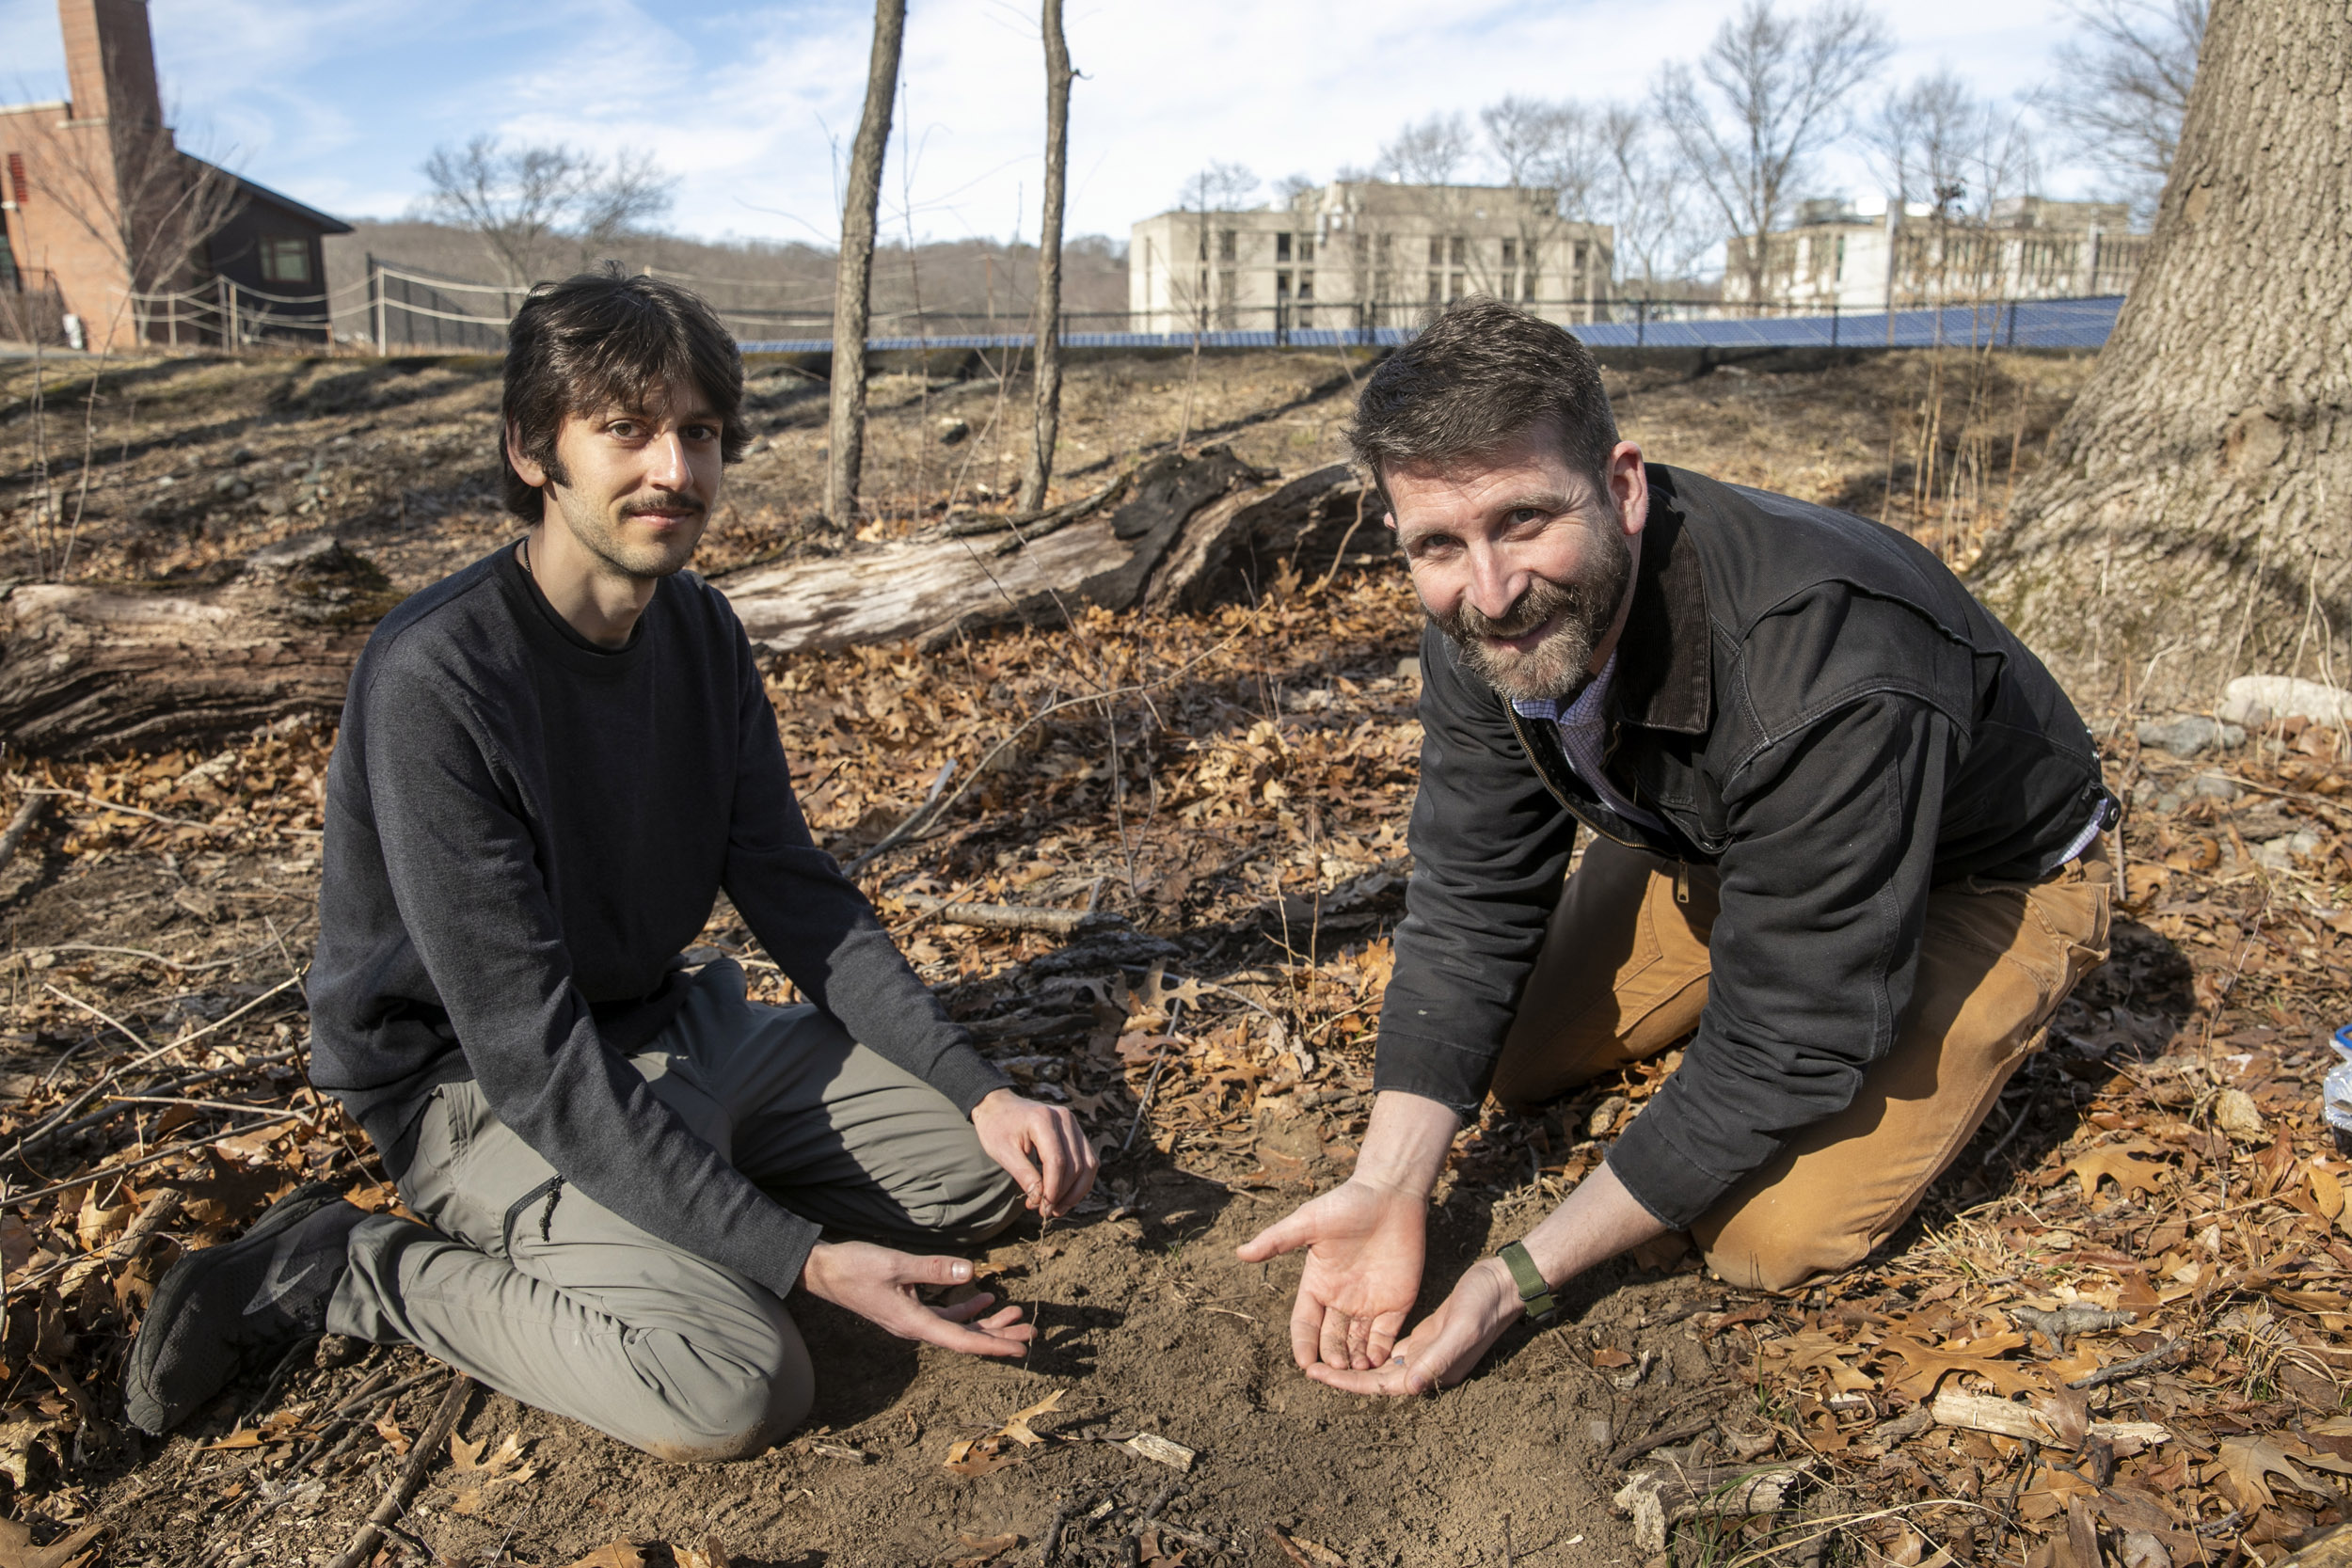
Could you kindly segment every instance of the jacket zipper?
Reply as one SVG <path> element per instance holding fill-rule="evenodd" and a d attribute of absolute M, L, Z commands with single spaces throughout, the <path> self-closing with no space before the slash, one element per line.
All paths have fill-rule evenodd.
<path fill-rule="evenodd" d="M 1583 815 L 1552 779 L 1544 760 L 1523 727 L 1523 718 L 1506 700 L 1502 705 L 1517 737 L 1546 787 L 1571 816 L 1588 831 L 1629 848 L 1650 853 L 1656 852 L 1649 845 L 1620 837 L 1597 825 Z"/>

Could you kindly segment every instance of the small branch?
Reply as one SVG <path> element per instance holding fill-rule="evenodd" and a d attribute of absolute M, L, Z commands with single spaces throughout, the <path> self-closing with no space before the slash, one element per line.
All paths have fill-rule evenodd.
<path fill-rule="evenodd" d="M 135 1159 L 98 1168 L 63 1181 L 0 1199 L 0 1212 L 30 1201 L 79 1187 L 93 1186 L 109 1179 L 233 1136 L 240 1136 L 281 1121 L 310 1121 L 307 1113 L 287 1110 L 250 1123 L 151 1151 Z"/>
<path fill-rule="evenodd" d="M 0 832 L 0 868 L 4 868 L 11 861 L 46 804 L 45 797 L 28 794 L 11 818 L 5 832 Z"/>
<path fill-rule="evenodd" d="M 2066 1386 L 2073 1389 L 2090 1389 L 2136 1375 L 2169 1360 L 2180 1347 L 2180 1339 L 2174 1338 L 2139 1356 L 2103 1368 L 2079 1379 L 2069 1382 Z"/>
<path fill-rule="evenodd" d="M 944 923 L 990 929 L 1036 931 L 1064 937 L 1129 927 L 1129 920 L 1115 913 L 1020 905 L 961 902 L 921 894 L 900 894 L 891 895 L 910 907 L 934 915 Z"/>
<path fill-rule="evenodd" d="M 845 875 L 853 875 L 868 863 L 908 838 L 938 801 L 941 792 L 956 769 L 956 761 L 952 757 L 943 764 L 921 804 L 880 841 L 843 868 Z"/>
<path fill-rule="evenodd" d="M 395 1482 L 345 1551 L 332 1561 L 330 1568 L 360 1568 L 372 1560 L 385 1539 L 385 1527 L 398 1521 L 422 1486 L 427 1473 L 457 1426 L 475 1384 L 469 1376 L 456 1372 L 437 1411 L 415 1442 L 407 1461 Z"/>
<path fill-rule="evenodd" d="M 1713 1418 L 1707 1418 L 1651 1433 L 1642 1438 L 1620 1445 L 1608 1455 L 1607 1465 L 1612 1468 L 1623 1468 L 1657 1449 L 1700 1436 L 1711 1430 L 1716 1423 Z"/>

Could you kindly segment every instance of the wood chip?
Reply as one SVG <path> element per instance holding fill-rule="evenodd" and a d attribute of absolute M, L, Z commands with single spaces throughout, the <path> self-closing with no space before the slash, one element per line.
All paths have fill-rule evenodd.
<path fill-rule="evenodd" d="M 1196 1451 L 1163 1436 L 1148 1433 L 1140 1433 L 1121 1446 L 1140 1457 L 1184 1471 L 1189 1471 L 1196 1458 Z"/>

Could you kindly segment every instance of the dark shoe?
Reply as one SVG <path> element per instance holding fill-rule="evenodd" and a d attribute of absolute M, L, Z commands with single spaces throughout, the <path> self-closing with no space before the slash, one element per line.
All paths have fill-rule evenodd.
<path fill-rule="evenodd" d="M 351 1231 L 367 1214 L 345 1201 L 332 1184 L 313 1181 L 278 1199 L 242 1239 L 184 1256 L 156 1289 L 130 1354 L 125 1378 L 125 1412 L 134 1426 L 160 1436 L 245 1371 L 274 1359 L 295 1342 L 323 1333 L 327 1303 L 347 1266 L 346 1245 Z"/>

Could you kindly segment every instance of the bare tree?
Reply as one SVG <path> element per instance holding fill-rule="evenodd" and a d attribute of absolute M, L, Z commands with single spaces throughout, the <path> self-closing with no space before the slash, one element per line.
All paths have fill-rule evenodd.
<path fill-rule="evenodd" d="M 1856 0 L 1825 0 L 1804 15 L 1785 15 L 1769 0 L 1745 0 L 1739 16 L 1723 24 L 1693 71 L 1679 62 L 1664 67 L 1653 92 L 1654 106 L 1689 169 L 1734 236 L 1748 237 L 1746 245 L 1734 242 L 1726 260 L 1744 271 L 1751 301 L 1763 294 L 1767 254 L 1766 236 L 1784 220 L 1817 155 L 1842 137 L 1851 123 L 1846 103 L 1892 51 L 1891 40 L 1881 19 Z"/>
<path fill-rule="evenodd" d="M 1478 113 L 1489 154 L 1505 185 L 1521 196 L 1513 210 L 1518 244 L 1502 255 L 1501 272 L 1481 285 L 1499 296 L 1508 297 L 1516 278 L 1519 299 L 1533 303 L 1546 256 L 1555 256 L 1566 224 L 1592 222 L 1596 197 L 1606 167 L 1606 150 L 1591 111 L 1572 101 L 1547 101 L 1513 95 L 1486 106 Z M 1570 269 L 1554 264 L 1555 275 L 1566 278 Z"/>
<path fill-rule="evenodd" d="M 1638 293 L 1645 299 L 1660 298 L 1685 283 L 1713 239 L 1711 229 L 1694 221 L 1690 196 L 1692 183 L 1674 141 L 1658 134 L 1652 117 L 1634 107 L 1613 103 L 1601 114 L 1597 133 L 1609 159 L 1596 198 L 1596 219 L 1613 225 L 1618 291 Z"/>
<path fill-rule="evenodd" d="M 494 135 L 481 134 L 460 148 L 439 146 L 421 167 L 431 187 L 420 205 L 428 216 L 475 233 L 511 285 L 525 289 L 545 276 L 567 244 L 583 262 L 597 246 L 643 227 L 669 208 L 675 181 L 661 172 L 648 154 L 624 154 L 609 162 L 560 143 L 508 147 Z"/>
<path fill-rule="evenodd" d="M 881 176 L 896 95 L 906 13 L 905 0 L 877 0 L 865 103 L 850 163 L 835 279 L 831 388 L 831 410 L 825 511 L 834 527 L 846 531 L 854 528 L 863 467 L 867 380 L 865 356 Z"/>
<path fill-rule="evenodd" d="M 1318 182 L 1305 172 L 1295 172 L 1279 178 L 1272 182 L 1277 201 L 1284 208 L 1293 207 L 1298 198 L 1318 188 Z"/>
<path fill-rule="evenodd" d="M 1383 178 L 1409 184 L 1450 184 L 1473 153 L 1475 143 L 1465 117 L 1457 114 L 1435 114 L 1422 121 L 1406 125 L 1380 151 L 1376 167 Z"/>
<path fill-rule="evenodd" d="M 1069 99 L 1073 75 L 1063 28 L 1061 0 L 1041 0 L 1046 84 L 1046 161 L 1035 316 L 1036 371 L 1034 436 L 1031 459 L 1017 505 L 1026 512 L 1042 511 L 1051 481 L 1057 442 L 1062 366 L 1059 340 L 1063 224 L 1066 182 Z"/>
<path fill-rule="evenodd" d="M 1915 283 L 1939 298 L 1964 292 L 1994 296 L 2003 291 L 2006 246 L 1991 237 L 1968 231 L 1985 229 L 2002 199 L 2029 191 L 2039 171 L 2026 113 L 1979 98 L 1948 69 L 1891 92 L 1863 128 L 1861 136 L 1888 188 L 1889 198 L 1907 209 L 1913 203 L 1929 205 L 1931 240 Z"/>
<path fill-rule="evenodd" d="M 2100 170 L 2133 206 L 2136 219 L 2150 216 L 2174 157 L 2208 18 L 2207 0 L 2064 0 L 2082 34 L 2055 52 L 2059 75 L 2045 95 L 2049 115 L 2065 129 L 2074 152 Z"/>

